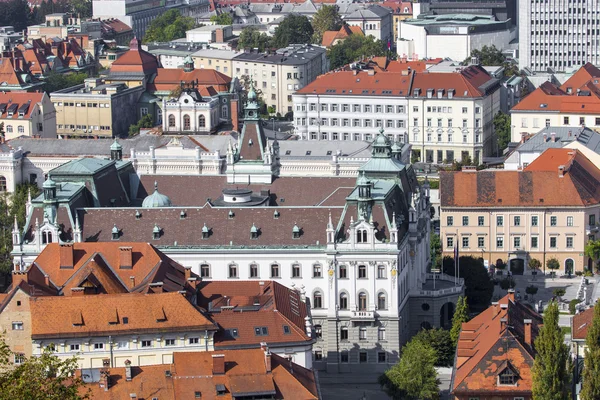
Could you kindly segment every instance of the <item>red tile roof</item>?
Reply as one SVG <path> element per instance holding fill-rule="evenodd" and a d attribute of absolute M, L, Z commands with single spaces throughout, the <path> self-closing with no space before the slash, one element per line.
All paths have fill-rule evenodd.
<path fill-rule="evenodd" d="M 413 80 L 410 95 L 415 97 L 415 89 L 420 89 L 418 97 L 427 97 L 427 91 L 433 88 L 433 97 L 437 97 L 437 90 L 444 90 L 444 96 L 446 96 L 449 89 L 454 89 L 453 97 L 461 98 L 466 97 L 466 98 L 481 97 L 486 93 L 480 87 L 493 79 L 481 66 L 469 66 L 459 72 L 439 73 L 416 73 Z"/>
<path fill-rule="evenodd" d="M 21 71 L 15 71 L 14 62 L 11 58 L 0 58 L 0 85 L 5 83 L 12 86 L 17 85 L 21 85 L 24 83 L 20 76 Z"/>
<path fill-rule="evenodd" d="M 142 294 L 131 294 L 60 296 L 32 297 L 30 301 L 33 340 L 39 339 L 73 337 L 105 336 L 112 334 L 163 332 L 167 330 L 171 332 L 183 332 L 201 330 L 217 330 L 216 325 L 207 318 L 180 293 Z"/>
<path fill-rule="evenodd" d="M 148 91 L 170 91 L 179 86 L 181 82 L 196 82 L 200 88 L 207 88 L 211 87 L 218 92 L 226 92 L 230 90 L 231 78 L 213 69 L 195 69 L 188 72 L 181 69 L 170 69 L 158 68 L 156 72 L 156 77 L 147 86 Z"/>
<path fill-rule="evenodd" d="M 102 20 L 101 22 L 103 26 L 104 29 L 109 29 L 113 31 L 117 34 L 125 32 L 132 31 L 131 27 L 120 20 L 118 19 L 110 18 L 112 19 Z"/>
<path fill-rule="evenodd" d="M 343 39 L 353 34 L 357 34 L 364 37 L 364 33 L 359 26 L 350 26 L 346 24 L 343 24 L 339 31 L 326 31 L 323 33 L 322 46 L 329 47 L 334 44 L 334 41 Z"/>
<path fill-rule="evenodd" d="M 509 393 L 513 396 L 531 396 L 532 375 L 531 370 L 533 365 L 534 353 L 532 344 L 537 336 L 539 327 L 542 323 L 541 316 L 521 303 L 514 300 L 514 294 L 509 294 L 466 323 L 463 323 L 457 347 L 457 351 L 451 384 L 451 390 L 454 395 L 472 396 L 483 395 L 492 392 L 496 394 Z M 507 366 L 519 375 L 517 385 L 498 385 L 498 376 Z M 527 343 L 525 323 L 526 318 L 531 320 L 531 342 Z"/>
<path fill-rule="evenodd" d="M 395 15 L 412 15 L 413 13 L 412 2 L 401 2 L 389 1 L 385 1 L 380 4 L 380 5 L 384 7 L 390 8 Z M 406 7 L 407 11 L 405 13 L 405 9 Z"/>
<path fill-rule="evenodd" d="M 131 73 L 142 72 L 146 75 L 150 75 L 157 72 L 159 65 L 158 60 L 151 54 L 141 49 L 141 44 L 135 37 L 130 43 L 130 50 L 125 53 L 112 63 L 110 73 Z"/>
<path fill-rule="evenodd" d="M 491 170 L 480 171 L 450 172 L 440 172 L 440 190 L 442 207 L 503 207 L 520 206 L 533 207 L 589 205 L 600 203 L 600 171 L 582 154 L 572 149 L 548 149 L 523 171 Z M 564 176 L 559 176 L 558 165 L 564 165 Z"/>
<path fill-rule="evenodd" d="M 573 316 L 571 323 L 572 331 L 572 340 L 585 340 L 587 336 L 587 332 L 592 323 L 594 316 L 594 307 L 584 310 L 584 311 Z"/>
<path fill-rule="evenodd" d="M 0 105 L 6 105 L 6 107 L 0 107 L 0 119 L 29 119 L 33 110 L 37 104 L 41 103 L 46 93 L 24 92 L 0 92 Z M 19 116 L 19 110 L 23 107 L 27 109 L 23 116 Z M 8 116 L 8 112 L 11 108 L 11 105 L 14 109 L 14 112 L 12 116 Z"/>
<path fill-rule="evenodd" d="M 335 72 L 331 72 L 321 75 L 315 80 L 297 92 L 300 94 L 330 94 L 354 96 L 358 95 L 397 96 L 405 96 L 409 94 L 411 75 L 402 73 L 392 72 L 358 71 L 339 71 Z"/>

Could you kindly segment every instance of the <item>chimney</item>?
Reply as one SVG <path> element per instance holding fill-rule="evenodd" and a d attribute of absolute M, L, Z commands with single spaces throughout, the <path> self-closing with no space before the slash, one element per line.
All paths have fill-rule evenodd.
<path fill-rule="evenodd" d="M 565 166 L 563 165 L 559 165 L 558 168 L 558 176 L 562 178 L 563 176 L 564 178 Z"/>
<path fill-rule="evenodd" d="M 81 287 L 74 287 L 72 288 L 71 289 L 71 296 L 83 296 L 85 293 L 85 288 Z"/>
<path fill-rule="evenodd" d="M 13 271 L 12 274 L 12 282 L 13 288 L 16 287 L 23 281 L 27 282 L 28 281 L 27 276 L 27 272 L 25 271 Z"/>
<path fill-rule="evenodd" d="M 188 281 L 191 277 L 191 267 L 184 267 L 185 269 L 185 280 Z"/>
<path fill-rule="evenodd" d="M 59 244 L 59 253 L 60 269 L 74 269 L 73 248 L 73 244 Z"/>
<path fill-rule="evenodd" d="M 261 350 L 263 350 L 265 358 L 265 368 L 267 373 L 271 373 L 272 372 L 271 359 L 271 354 L 266 343 L 265 342 L 261 342 Z"/>
<path fill-rule="evenodd" d="M 224 43 L 224 33 L 222 28 L 219 28 L 215 30 L 215 42 L 220 43 Z"/>
<path fill-rule="evenodd" d="M 126 381 L 130 381 L 132 380 L 131 361 L 129 360 L 125 360 L 124 365 L 125 363 L 125 375 Z"/>
<path fill-rule="evenodd" d="M 99 386 L 99 387 L 105 391 L 108 391 L 109 387 L 109 376 L 110 372 L 107 370 L 103 369 L 100 371 Z"/>
<path fill-rule="evenodd" d="M 547 132 L 544 132 L 543 135 L 543 141 L 546 142 L 547 142 L 547 136 L 548 138 Z"/>
<path fill-rule="evenodd" d="M 532 344 L 532 320 L 530 319 L 524 319 L 524 340 L 527 345 L 531 346 Z"/>
<path fill-rule="evenodd" d="M 527 134 L 525 133 L 521 133 L 521 143 L 525 143 L 526 142 L 526 138 Z"/>
<path fill-rule="evenodd" d="M 515 290 L 513 289 L 508 289 L 508 294 L 509 300 L 512 300 L 510 301 L 515 302 Z"/>
<path fill-rule="evenodd" d="M 50 275 L 46 274 L 44 276 L 44 283 L 46 287 L 50 287 L 50 281 L 49 276 Z"/>
<path fill-rule="evenodd" d="M 212 355 L 212 363 L 213 361 L 212 374 L 215 375 L 221 375 L 225 374 L 225 365 L 224 354 L 214 354 L 216 355 Z"/>
<path fill-rule="evenodd" d="M 231 112 L 232 130 L 237 131 L 235 132 L 240 132 L 239 127 L 239 123 L 238 116 L 239 110 L 238 99 L 231 99 L 230 103 L 231 107 Z"/>
<path fill-rule="evenodd" d="M 553 132 L 551 134 L 551 142 L 554 142 L 552 143 L 556 142 L 556 134 L 557 133 Z"/>
<path fill-rule="evenodd" d="M 501 318 L 500 321 L 501 326 L 501 330 L 504 330 L 507 326 L 507 318 Z"/>
<path fill-rule="evenodd" d="M 119 259 L 120 257 L 119 268 L 122 269 L 132 269 L 133 264 L 132 259 L 132 247 L 119 247 Z"/>
<path fill-rule="evenodd" d="M 134 276 L 130 276 L 130 282 L 131 288 L 135 287 L 135 278 Z"/>

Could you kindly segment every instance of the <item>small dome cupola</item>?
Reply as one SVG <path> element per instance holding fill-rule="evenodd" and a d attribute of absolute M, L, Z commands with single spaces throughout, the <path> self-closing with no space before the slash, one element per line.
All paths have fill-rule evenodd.
<path fill-rule="evenodd" d="M 118 161 L 122 160 L 122 147 L 119 143 L 116 137 L 115 137 L 114 141 L 110 147 L 111 159 L 112 160 L 114 161 Z"/>
<path fill-rule="evenodd" d="M 48 175 L 48 178 L 43 184 L 44 200 L 55 200 L 56 198 L 56 191 L 57 187 L 55 181 L 53 181 Z"/>
<path fill-rule="evenodd" d="M 194 62 L 190 55 L 188 55 L 184 58 L 183 69 L 186 72 L 190 72 L 194 70 Z"/>
<path fill-rule="evenodd" d="M 357 180 L 357 185 L 359 193 L 359 198 L 362 199 L 370 199 L 371 197 L 371 183 L 366 177 L 364 173 L 363 171 Z"/>
<path fill-rule="evenodd" d="M 171 207 L 172 205 L 171 201 L 169 197 L 160 193 L 158 190 L 158 185 L 155 181 L 155 187 L 154 192 L 143 200 L 142 207 L 145 208 Z"/>
<path fill-rule="evenodd" d="M 383 133 L 384 131 L 382 127 L 372 144 L 373 148 L 372 153 L 373 157 L 378 158 L 389 158 L 392 153 L 392 147 L 389 139 Z"/>
<path fill-rule="evenodd" d="M 402 144 L 397 141 L 395 141 L 392 146 L 391 149 L 391 153 L 393 158 L 400 159 L 400 156 L 402 152 Z"/>

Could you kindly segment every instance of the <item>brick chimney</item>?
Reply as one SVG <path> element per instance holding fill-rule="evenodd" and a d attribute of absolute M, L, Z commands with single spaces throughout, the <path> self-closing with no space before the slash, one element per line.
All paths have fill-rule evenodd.
<path fill-rule="evenodd" d="M 131 361 L 129 360 L 125 360 L 124 365 L 125 363 L 125 375 L 126 381 L 130 381 L 132 380 Z"/>
<path fill-rule="evenodd" d="M 559 165 L 558 168 L 558 175 L 560 178 L 564 177 L 565 167 L 564 165 Z"/>
<path fill-rule="evenodd" d="M 73 244 L 59 244 L 59 253 L 60 269 L 74 269 Z"/>
<path fill-rule="evenodd" d="M 508 293 L 509 301 L 510 299 L 513 303 L 515 300 L 515 290 L 513 289 L 508 289 Z"/>
<path fill-rule="evenodd" d="M 215 42 L 220 43 L 224 43 L 224 33 L 222 28 L 219 28 L 215 30 Z"/>
<path fill-rule="evenodd" d="M 501 326 L 501 330 L 504 330 L 506 328 L 507 324 L 507 318 L 501 318 L 500 321 Z"/>
<path fill-rule="evenodd" d="M 109 367 L 110 365 L 110 359 L 103 359 L 103 367 L 100 372 L 99 387 L 104 389 L 104 391 L 108 391 L 110 382 L 109 383 L 110 373 Z"/>
<path fill-rule="evenodd" d="M 133 265 L 132 254 L 132 247 L 119 247 L 119 268 L 122 269 L 131 269 Z"/>
<path fill-rule="evenodd" d="M 191 267 L 184 267 L 185 273 L 185 280 L 188 281 L 191 277 Z"/>
<path fill-rule="evenodd" d="M 85 293 L 85 288 L 81 287 L 74 287 L 72 288 L 71 289 L 71 296 L 83 296 Z"/>
<path fill-rule="evenodd" d="M 271 358 L 271 354 L 269 349 L 265 346 L 266 349 L 264 350 L 265 362 L 265 368 L 267 373 L 271 373 L 272 371 Z M 262 344 L 261 347 L 262 349 Z"/>
<path fill-rule="evenodd" d="M 524 340 L 526 344 L 531 346 L 532 344 L 532 320 L 530 319 L 524 319 Z"/>
<path fill-rule="evenodd" d="M 548 136 L 547 132 L 544 132 L 543 135 L 543 141 L 546 142 L 547 142 L 547 138 Z"/>
<path fill-rule="evenodd" d="M 25 271 L 12 271 L 12 282 L 13 288 L 18 286 L 22 281 L 28 282 L 27 272 Z"/>
<path fill-rule="evenodd" d="M 239 103 L 238 99 L 231 99 L 230 103 L 231 105 L 231 112 L 232 130 L 237 131 L 235 132 L 240 132 L 239 127 L 239 121 L 238 117 L 239 109 Z"/>
<path fill-rule="evenodd" d="M 130 286 L 131 288 L 135 287 L 135 278 L 134 276 L 130 276 Z"/>
<path fill-rule="evenodd" d="M 212 364 L 213 362 L 212 370 L 212 374 L 215 375 L 221 375 L 225 374 L 225 365 L 224 354 L 214 354 L 216 355 L 212 355 Z"/>

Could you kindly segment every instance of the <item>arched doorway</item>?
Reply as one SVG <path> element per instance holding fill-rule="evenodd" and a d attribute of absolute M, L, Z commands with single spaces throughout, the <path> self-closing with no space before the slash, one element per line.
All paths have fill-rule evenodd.
<path fill-rule="evenodd" d="M 574 271 L 574 263 L 573 259 L 572 259 L 568 258 L 570 259 L 565 260 L 565 274 L 571 276 L 569 275 L 573 275 Z"/>
<path fill-rule="evenodd" d="M 510 260 L 509 264 L 510 266 L 510 270 L 513 275 L 523 275 L 524 271 L 524 260 L 519 258 L 515 258 Z"/>
<path fill-rule="evenodd" d="M 450 328 L 452 324 L 452 320 L 455 309 L 455 305 L 451 302 L 447 302 L 441 307 L 440 312 L 440 328 Z"/>

